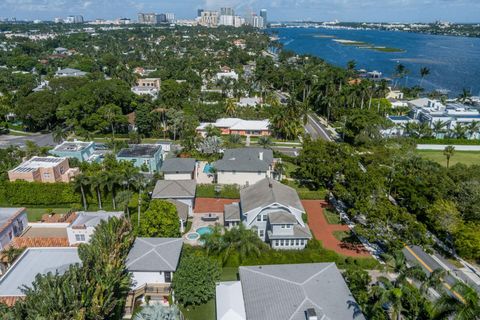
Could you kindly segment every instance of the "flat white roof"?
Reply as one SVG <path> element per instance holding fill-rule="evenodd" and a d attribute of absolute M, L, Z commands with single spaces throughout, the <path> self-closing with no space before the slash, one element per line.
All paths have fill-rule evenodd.
<path fill-rule="evenodd" d="M 197 128 L 197 130 L 202 130 L 211 125 L 215 127 L 224 128 L 228 128 L 232 130 L 269 130 L 269 126 L 270 124 L 269 120 L 245 120 L 237 118 L 220 118 L 214 123 L 201 123 Z"/>
<path fill-rule="evenodd" d="M 45 157 L 39 157 L 35 156 L 19 165 L 12 171 L 17 172 L 30 172 L 35 170 L 39 168 L 51 168 L 56 166 L 63 161 L 67 159 L 68 158 L 62 157 L 55 157 L 51 156 Z"/>
<path fill-rule="evenodd" d="M 216 288 L 216 306 L 217 320 L 246 320 L 246 315 L 243 296 L 242 286 L 240 281 L 230 281 L 228 282 L 223 282 L 217 283 Z"/>
<path fill-rule="evenodd" d="M 70 265 L 77 263 L 81 263 L 78 253 L 77 247 L 67 247 L 55 248 L 28 248 L 16 261 L 0 280 L 0 296 L 24 296 L 20 289 L 22 286 L 31 286 L 37 274 L 46 274 L 49 272 L 62 274 L 68 269 Z"/>

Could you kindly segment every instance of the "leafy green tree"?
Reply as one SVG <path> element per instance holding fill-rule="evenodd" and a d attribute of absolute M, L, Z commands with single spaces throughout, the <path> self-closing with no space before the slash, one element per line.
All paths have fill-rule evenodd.
<path fill-rule="evenodd" d="M 462 222 L 460 214 L 454 202 L 447 200 L 442 199 L 438 199 L 433 203 L 431 207 L 426 210 L 427 220 L 430 226 L 435 230 L 440 233 L 446 232 L 449 234 L 455 234 Z"/>
<path fill-rule="evenodd" d="M 150 203 L 148 210 L 143 215 L 140 220 L 140 226 L 138 232 L 139 236 L 146 237 L 180 237 L 180 223 L 176 208 L 172 203 L 166 201 L 154 199 Z"/>
<path fill-rule="evenodd" d="M 272 139 L 268 136 L 262 136 L 258 138 L 258 141 L 257 144 L 266 149 L 270 148 L 273 144 Z"/>
<path fill-rule="evenodd" d="M 158 304 L 153 304 L 142 308 L 140 312 L 135 315 L 134 320 L 180 320 L 180 313 L 178 309 L 175 305 L 169 307 Z"/>
<path fill-rule="evenodd" d="M 480 233 L 478 232 L 480 224 L 471 223 L 467 223 L 459 228 L 454 236 L 454 240 L 455 248 L 459 255 L 467 259 L 480 260 Z"/>
<path fill-rule="evenodd" d="M 463 283 L 458 282 L 451 288 L 462 298 L 455 297 L 445 292 L 436 302 L 434 306 L 435 316 L 438 319 L 470 320 L 478 320 L 480 313 L 480 298 L 476 290 Z"/>
<path fill-rule="evenodd" d="M 220 279 L 221 270 L 220 265 L 214 260 L 207 257 L 191 255 L 187 256 L 182 256 L 180 262 L 179 266 L 175 274 L 172 285 L 177 301 L 184 306 L 200 305 L 207 302 L 215 297 L 215 292 L 216 282 Z"/>
<path fill-rule="evenodd" d="M 42 91 L 33 93 L 24 98 L 21 98 L 17 104 L 15 111 L 17 115 L 27 127 L 30 131 L 36 131 L 53 128 L 57 123 L 57 119 L 56 114 L 59 103 L 58 96 L 49 91 Z"/>

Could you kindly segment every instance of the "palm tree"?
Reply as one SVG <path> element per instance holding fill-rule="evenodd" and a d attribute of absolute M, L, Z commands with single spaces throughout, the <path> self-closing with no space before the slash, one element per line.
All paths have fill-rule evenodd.
<path fill-rule="evenodd" d="M 236 134 L 230 134 L 232 135 L 228 135 L 226 141 L 227 146 L 231 147 L 235 147 L 241 145 L 242 143 L 242 139 L 240 135 Z"/>
<path fill-rule="evenodd" d="M 102 209 L 101 190 L 103 188 L 104 184 L 104 180 L 102 176 L 92 176 L 89 178 L 90 182 L 90 186 L 93 192 L 96 192 L 97 196 L 98 206 L 101 211 Z"/>
<path fill-rule="evenodd" d="M 258 138 L 258 145 L 259 145 L 263 148 L 267 149 L 271 147 L 272 145 L 272 139 L 268 136 L 262 136 Z"/>
<path fill-rule="evenodd" d="M 472 95 L 470 91 L 464 88 L 463 88 L 462 92 L 459 95 L 457 99 L 459 102 L 466 103 L 470 103 Z"/>
<path fill-rule="evenodd" d="M 435 137 L 438 138 L 440 133 L 444 132 L 444 128 L 446 127 L 447 123 L 447 122 L 439 120 L 433 122 L 433 127 L 432 129 L 435 134 Z"/>
<path fill-rule="evenodd" d="M 446 157 L 447 163 L 447 169 L 449 168 L 450 160 L 453 155 L 454 155 L 455 151 L 455 147 L 453 146 L 448 146 L 444 149 L 443 153 Z"/>
<path fill-rule="evenodd" d="M 347 62 L 347 70 L 351 72 L 355 70 L 357 64 L 355 60 L 351 60 Z"/>
<path fill-rule="evenodd" d="M 464 139 L 466 138 L 467 128 L 463 125 L 461 123 L 457 123 L 453 129 L 453 132 L 455 136 L 455 138 L 460 139 Z"/>
<path fill-rule="evenodd" d="M 112 201 L 113 209 L 116 210 L 116 202 L 115 197 L 116 199 L 116 193 L 115 191 L 117 186 L 121 184 L 122 178 L 117 172 L 113 171 L 108 171 L 110 172 L 102 172 L 104 173 L 103 178 L 104 183 L 108 191 L 112 192 Z"/>
<path fill-rule="evenodd" d="M 133 179 L 133 184 L 136 190 L 138 190 L 137 212 L 137 227 L 139 227 L 140 223 L 141 208 L 142 202 L 142 196 L 145 189 L 147 185 L 147 181 L 145 177 L 141 174 L 136 174 L 134 180 Z"/>
<path fill-rule="evenodd" d="M 79 174 L 81 175 L 77 175 L 74 179 L 74 185 L 76 190 L 80 190 L 82 196 L 82 200 L 83 206 L 85 211 L 87 211 L 87 202 L 86 198 L 85 189 L 90 183 L 90 179 L 84 174 Z"/>
<path fill-rule="evenodd" d="M 430 69 L 426 67 L 422 67 L 420 70 L 420 74 L 421 78 L 420 86 L 421 88 L 425 77 L 429 75 L 430 73 Z"/>
<path fill-rule="evenodd" d="M 473 121 L 467 126 L 467 130 L 469 134 L 469 138 L 472 139 L 474 139 L 477 133 L 479 132 L 480 128 L 480 122 L 478 121 Z"/>
<path fill-rule="evenodd" d="M 225 113 L 229 116 L 234 116 L 236 112 L 236 103 L 234 99 L 229 98 L 226 102 L 226 106 Z"/>
<path fill-rule="evenodd" d="M 480 297 L 477 291 L 464 283 L 458 282 L 451 288 L 451 291 L 456 293 L 456 296 L 445 292 L 436 302 L 434 306 L 435 319 L 473 320 L 478 320 L 480 313 Z"/>
<path fill-rule="evenodd" d="M 378 309 L 382 309 L 384 310 L 388 308 L 390 315 L 390 319 L 400 320 L 402 316 L 402 312 L 407 311 L 403 304 L 403 300 L 408 293 L 407 287 L 402 284 L 394 284 L 390 282 L 387 278 L 383 277 L 378 278 L 379 285 L 374 287 L 374 289 L 372 289 L 372 293 L 376 300 L 375 307 Z"/>
<path fill-rule="evenodd" d="M 424 294 L 426 294 L 429 288 L 432 288 L 438 291 L 442 290 L 443 288 L 442 284 L 443 282 L 443 278 L 445 277 L 446 273 L 444 270 L 440 269 L 435 269 L 422 283 L 420 287 L 420 291 Z"/>
<path fill-rule="evenodd" d="M 68 136 L 68 132 L 64 129 L 59 126 L 58 126 L 56 127 L 55 127 L 52 133 L 52 137 L 54 142 L 59 143 L 64 141 Z"/>
<path fill-rule="evenodd" d="M 129 204 L 132 198 L 133 194 L 133 192 L 128 190 L 122 190 L 116 194 L 116 203 L 117 203 L 119 207 L 123 208 L 123 211 L 127 213 L 127 217 L 130 217 L 129 206 Z"/>

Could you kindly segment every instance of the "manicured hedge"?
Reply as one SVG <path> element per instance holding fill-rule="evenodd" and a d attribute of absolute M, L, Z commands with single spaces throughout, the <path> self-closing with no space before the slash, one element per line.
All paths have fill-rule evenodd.
<path fill-rule="evenodd" d="M 480 145 L 480 140 L 460 139 L 455 139 L 451 138 L 439 139 L 430 138 L 426 139 L 415 139 L 416 144 L 426 144 L 445 145 Z"/>
<path fill-rule="evenodd" d="M 11 182 L 6 181 L 1 183 L 0 188 L 0 202 L 5 205 L 10 205 L 14 206 L 21 205 L 51 206 L 58 205 L 72 205 L 79 204 L 81 200 L 80 194 L 75 192 L 72 184 L 64 183 L 50 183 L 28 182 L 21 181 Z"/>

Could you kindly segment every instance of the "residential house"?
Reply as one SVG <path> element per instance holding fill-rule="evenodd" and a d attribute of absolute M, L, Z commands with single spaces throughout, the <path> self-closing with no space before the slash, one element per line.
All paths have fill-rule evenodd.
<path fill-rule="evenodd" d="M 8 171 L 9 180 L 11 181 L 22 180 L 30 182 L 42 182 L 46 183 L 65 182 L 70 182 L 72 178 L 73 178 L 80 173 L 79 168 L 70 168 L 69 165 L 68 158 L 46 157 L 39 157 L 35 156 L 13 169 Z"/>
<path fill-rule="evenodd" d="M 135 167 L 137 167 L 150 173 L 158 172 L 162 164 L 163 154 L 161 145 L 155 144 L 138 144 L 136 145 L 131 145 L 127 148 L 122 149 L 117 155 L 117 159 L 120 161 L 129 161 L 133 163 Z"/>
<path fill-rule="evenodd" d="M 171 283 L 178 265 L 183 245 L 183 238 L 145 238 L 137 237 L 128 255 L 126 262 L 126 269 L 132 274 L 133 284 L 130 292 L 127 297 L 126 310 L 127 315 L 132 314 L 137 299 L 149 299 L 149 301 L 157 301 L 165 305 L 169 304 L 168 300 L 171 292 Z"/>
<path fill-rule="evenodd" d="M 216 81 L 228 80 L 232 80 L 237 81 L 239 77 L 239 75 L 233 70 L 228 70 L 230 71 L 223 70 L 222 72 L 218 72 L 215 76 Z"/>
<path fill-rule="evenodd" d="M 262 99 L 259 97 L 242 97 L 237 104 L 238 107 L 253 107 L 260 106 L 262 103 Z"/>
<path fill-rule="evenodd" d="M 0 208 L 0 252 L 16 237 L 20 236 L 25 229 L 28 225 L 27 213 L 25 208 Z"/>
<path fill-rule="evenodd" d="M 57 273 L 62 274 L 73 264 L 81 264 L 77 247 L 63 247 L 59 248 L 54 247 L 50 248 L 27 248 L 0 279 L 0 301 L 12 306 L 19 299 L 25 296 L 21 289 L 25 286 L 31 286 L 38 274 Z"/>
<path fill-rule="evenodd" d="M 148 78 L 144 79 L 139 79 L 136 86 L 132 87 L 131 90 L 134 94 L 139 95 L 149 95 L 153 98 L 156 99 L 158 96 L 159 91 L 160 93 L 160 88 L 161 82 L 159 78 Z"/>
<path fill-rule="evenodd" d="M 195 204 L 196 184 L 196 180 L 158 180 L 152 193 L 152 199 L 175 200 L 185 204 L 188 206 L 188 216 L 193 216 L 193 209 Z M 181 221 L 183 217 L 179 217 Z"/>
<path fill-rule="evenodd" d="M 394 125 L 392 127 L 381 130 L 382 135 L 387 137 L 402 136 L 405 134 L 405 126 L 410 123 L 418 123 L 418 120 L 414 120 L 410 118 L 407 116 L 388 116 L 387 119 L 391 121 Z"/>
<path fill-rule="evenodd" d="M 48 152 L 55 156 L 60 157 L 71 158 L 75 158 L 82 162 L 89 161 L 89 163 L 94 155 L 95 149 L 95 142 L 69 141 L 64 141 L 53 149 Z"/>
<path fill-rule="evenodd" d="M 392 88 L 388 88 L 389 90 L 389 91 L 386 96 L 387 99 L 403 100 L 404 98 L 404 93 L 400 90 L 392 90 Z"/>
<path fill-rule="evenodd" d="M 273 151 L 269 149 L 259 148 L 238 148 L 236 149 L 228 149 L 224 151 L 223 158 L 213 163 L 212 165 L 216 170 L 216 180 L 218 184 L 236 184 L 242 186 L 252 185 L 265 178 L 269 178 L 274 177 L 274 168 L 277 160 L 273 158 Z"/>
<path fill-rule="evenodd" d="M 57 47 L 59 48 L 55 48 L 53 52 L 54 54 L 63 55 L 67 55 L 69 52 L 69 50 L 65 48 L 61 47 Z"/>
<path fill-rule="evenodd" d="M 271 135 L 270 124 L 269 120 L 244 120 L 236 118 L 219 118 L 216 122 L 212 123 L 201 123 L 196 129 L 197 133 L 204 137 L 206 136 L 207 127 L 212 126 L 220 129 L 222 135 L 237 134 L 243 136 L 267 136 Z"/>
<path fill-rule="evenodd" d="M 190 180 L 195 179 L 196 160 L 192 158 L 171 158 L 165 160 L 160 170 L 164 175 L 164 180 Z"/>
<path fill-rule="evenodd" d="M 262 241 L 269 243 L 272 248 L 281 250 L 304 249 L 307 243 L 312 237 L 308 225 L 303 221 L 302 216 L 305 211 L 296 191 L 292 188 L 270 178 L 266 178 L 251 186 L 240 190 L 240 202 L 237 210 L 233 205 L 225 207 L 224 222 L 225 226 L 229 228 L 236 225 L 241 221 L 248 229 L 254 230 Z"/>
<path fill-rule="evenodd" d="M 67 228 L 67 234 L 70 245 L 77 245 L 83 243 L 88 243 L 93 235 L 97 226 L 103 221 L 108 221 L 109 219 L 114 217 L 119 218 L 123 217 L 123 212 L 111 212 L 99 211 L 97 212 L 77 212 L 76 218 Z"/>
<path fill-rule="evenodd" d="M 309 264 L 298 264 L 243 266 L 239 268 L 240 281 L 218 283 L 216 289 L 217 320 L 311 320 L 336 319 L 349 320 L 366 320 L 335 263 L 311 263 Z"/>
<path fill-rule="evenodd" d="M 55 74 L 55 77 L 83 77 L 87 75 L 87 73 L 77 69 L 68 68 L 62 69 L 59 68 Z"/>

